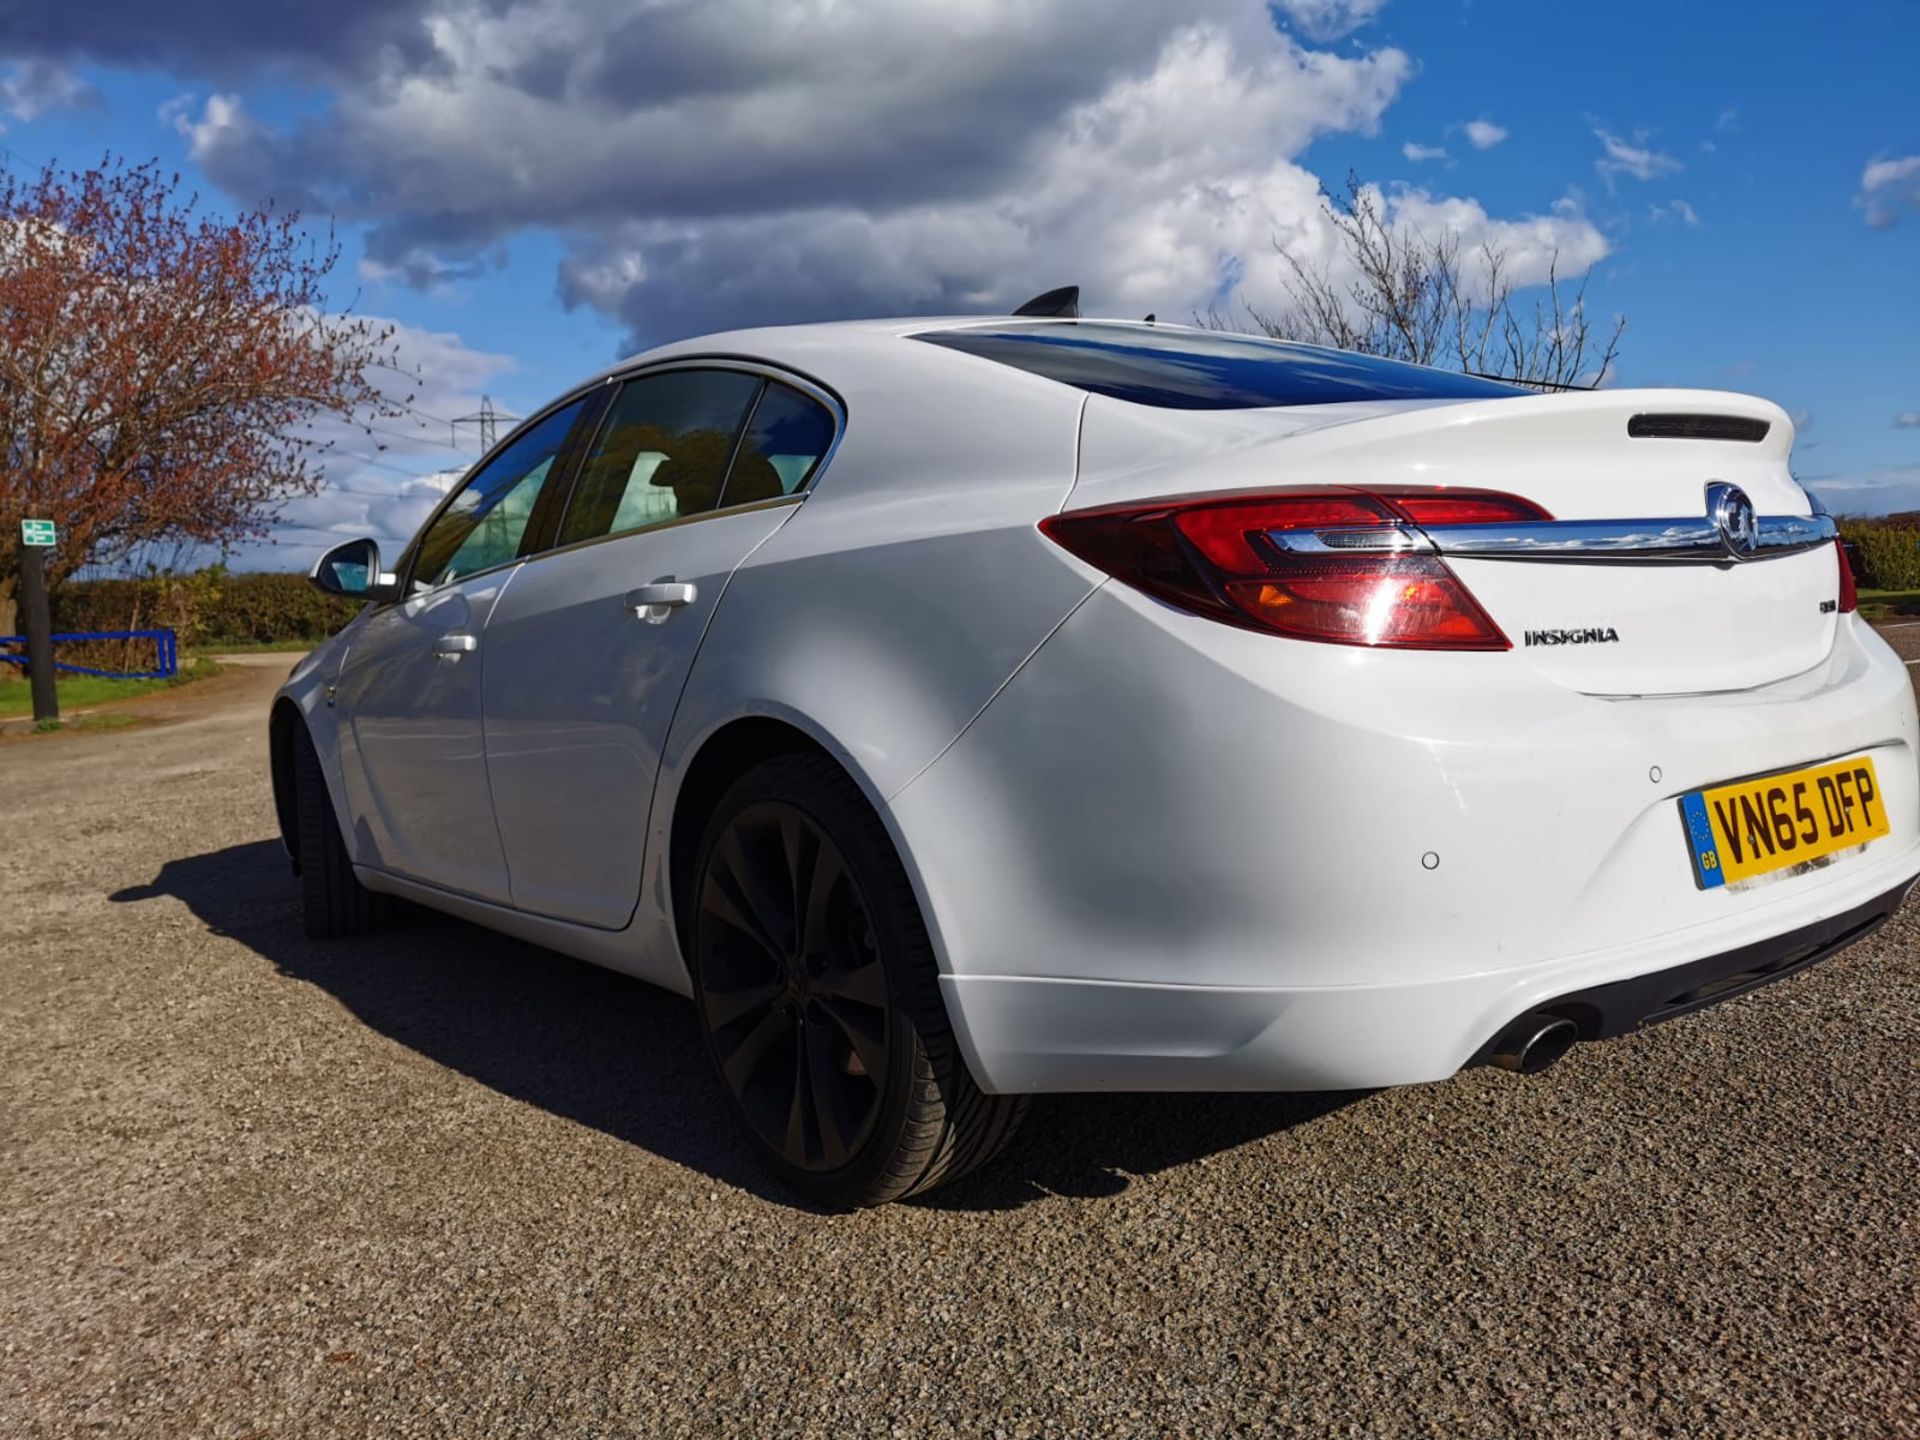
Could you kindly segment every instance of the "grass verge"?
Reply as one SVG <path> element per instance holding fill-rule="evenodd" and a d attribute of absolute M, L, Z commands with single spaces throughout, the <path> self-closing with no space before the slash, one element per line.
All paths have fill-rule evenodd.
<path fill-rule="evenodd" d="M 191 683 L 217 673 L 220 668 L 213 660 L 197 654 L 184 663 L 176 676 L 162 680 L 118 680 L 89 676 L 63 675 L 56 679 L 56 694 L 62 711 L 90 707 Z M 23 678 L 0 682 L 0 719 L 32 714 L 31 687 Z"/>
<path fill-rule="evenodd" d="M 1871 620 L 1881 620 L 1899 616 L 1920 615 L 1920 590 L 1884 590 L 1862 589 L 1858 593 L 1858 610 L 1862 617 Z"/>

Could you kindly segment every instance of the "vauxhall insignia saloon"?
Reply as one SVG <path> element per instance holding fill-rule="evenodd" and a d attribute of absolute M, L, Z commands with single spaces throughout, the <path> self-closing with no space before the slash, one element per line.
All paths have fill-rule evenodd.
<path fill-rule="evenodd" d="M 710 335 L 646 352 L 556 399 L 479 461 L 391 565 L 365 540 L 323 556 L 314 583 L 367 602 L 353 623 L 298 664 L 271 710 L 273 790 L 311 934 L 346 937 L 375 927 L 396 896 L 689 995 L 724 1096 L 749 1143 L 782 1180 L 824 1204 L 864 1206 L 926 1191 L 985 1162 L 1008 1142 L 1032 1094 L 1062 1090 L 1331 1090 L 1439 1081 L 1477 1062 L 1537 1071 L 1569 1049 L 1740 994 L 1832 955 L 1888 918 L 1920 872 L 1915 706 L 1905 667 L 1861 620 L 1835 527 L 1789 474 L 1793 424 L 1774 404 L 1737 394 L 1673 389 L 1551 393 L 1352 354 L 1210 331 L 1054 315 L 821 324 Z"/>

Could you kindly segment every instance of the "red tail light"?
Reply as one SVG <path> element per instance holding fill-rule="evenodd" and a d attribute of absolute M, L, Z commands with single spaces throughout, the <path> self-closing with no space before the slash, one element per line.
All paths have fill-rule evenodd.
<path fill-rule="evenodd" d="M 1532 502 L 1495 492 L 1437 489 L 1370 491 L 1331 489 L 1129 505 L 1066 513 L 1041 522 L 1042 533 L 1087 562 L 1179 608 L 1225 622 L 1300 639 L 1367 646 L 1457 650 L 1506 650 L 1511 643 L 1439 556 L 1420 553 L 1379 553 L 1407 534 L 1406 526 L 1540 521 L 1552 518 Z M 1291 549 L 1283 538 L 1290 532 L 1340 532 L 1339 538 L 1379 546 L 1373 553 L 1340 553 L 1321 544 Z"/>
<path fill-rule="evenodd" d="M 1452 525 L 1482 523 L 1526 523 L 1552 520 L 1552 516 L 1537 504 L 1515 496 L 1489 491 L 1436 489 L 1426 490 L 1393 490 L 1376 492 L 1401 514 L 1418 525 Z"/>
<path fill-rule="evenodd" d="M 1836 540 L 1835 545 L 1838 558 L 1839 575 L 1838 604 L 1838 613 L 1853 613 L 1857 611 L 1857 588 L 1849 557 L 1844 542 Z"/>

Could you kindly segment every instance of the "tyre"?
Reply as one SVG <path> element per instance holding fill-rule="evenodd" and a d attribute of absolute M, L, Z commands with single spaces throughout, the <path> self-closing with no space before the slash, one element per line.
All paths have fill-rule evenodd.
<path fill-rule="evenodd" d="M 1008 1144 L 1026 1108 L 1026 1098 L 983 1095 L 965 1068 L 944 1009 L 931 945 L 907 876 L 883 826 L 850 778 L 824 755 L 794 754 L 771 758 L 744 774 L 721 797 L 702 835 L 686 905 L 689 968 L 708 1048 L 737 1117 L 762 1161 L 788 1186 L 833 1208 L 871 1206 L 926 1192 L 985 1163 Z"/>
<path fill-rule="evenodd" d="M 297 815 L 296 849 L 301 887 L 302 920 L 306 934 L 313 938 L 334 938 L 368 933 L 379 928 L 386 915 L 385 898 L 367 890 L 356 878 L 338 824 L 314 743 L 304 724 L 295 724 L 293 770 Z"/>

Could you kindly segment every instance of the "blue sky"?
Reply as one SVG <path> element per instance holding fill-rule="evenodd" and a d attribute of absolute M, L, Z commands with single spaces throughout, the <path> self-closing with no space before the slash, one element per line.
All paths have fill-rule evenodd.
<path fill-rule="evenodd" d="M 990 310 L 1057 283 L 1081 282 L 1089 310 L 1177 317 L 1209 304 L 1282 303 L 1275 239 L 1308 256 L 1326 241 L 1313 194 L 1354 174 L 1385 189 L 1401 221 L 1505 244 L 1536 274 L 1556 247 L 1564 270 L 1591 265 L 1589 307 L 1629 321 L 1615 382 L 1747 389 L 1778 401 L 1801 423 L 1796 469 L 1840 511 L 1920 507 L 1920 3 L 1856 0 L 1812 12 L 1742 3 L 1551 5 L 1500 0 L 1147 0 L 851 1 L 819 12 L 782 0 L 716 0 L 637 7 L 614 0 L 349 0 L 314 15 L 233 0 L 103 0 L 83 6 L 26 0 L 0 40 L 0 140 L 15 165 L 160 156 L 217 206 L 268 199 L 337 218 L 345 250 L 335 300 L 395 321 L 424 382 L 409 417 L 342 441 L 327 496 L 290 505 L 281 546 L 247 549 L 241 564 L 298 565 L 331 533 L 404 534 L 475 447 L 437 422 L 471 410 L 482 394 L 519 413 L 618 354 L 702 328 L 855 314 Z"/>

